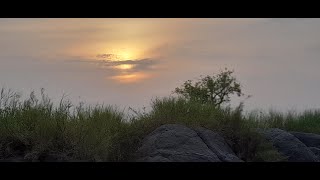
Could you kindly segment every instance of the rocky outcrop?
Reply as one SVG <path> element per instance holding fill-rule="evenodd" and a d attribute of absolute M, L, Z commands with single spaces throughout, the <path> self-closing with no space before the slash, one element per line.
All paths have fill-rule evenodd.
<path fill-rule="evenodd" d="M 312 150 L 311 150 L 302 142 L 295 136 L 290 133 L 280 129 L 274 128 L 270 128 L 272 129 L 263 130 L 259 130 L 259 132 L 263 134 L 266 138 L 267 140 L 271 141 L 276 149 L 283 155 L 287 157 L 289 162 L 318 162 L 319 160 Z"/>
<path fill-rule="evenodd" d="M 169 124 L 168 125 L 164 125 L 158 128 L 146 137 L 143 141 L 142 145 L 137 152 L 137 161 L 148 162 L 244 162 L 239 158 L 238 158 L 222 136 L 215 132 L 204 128 L 199 128 L 191 129 L 181 125 Z M 272 143 L 276 150 L 285 157 L 286 157 L 289 162 L 320 162 L 320 157 L 319 138 L 320 136 L 315 134 L 294 132 L 290 133 L 280 129 L 272 128 L 264 130 L 260 129 L 258 130 L 266 139 Z"/>
<path fill-rule="evenodd" d="M 233 151 L 229 146 L 223 137 L 219 135 L 219 134 L 207 129 L 203 128 L 197 128 L 196 131 L 198 134 L 198 135 L 208 147 L 211 151 L 215 153 L 221 161 L 226 162 L 243 162 L 242 160 L 237 157 Z"/>
<path fill-rule="evenodd" d="M 222 137 L 215 133 L 211 131 L 202 128 L 195 130 L 186 127 L 181 125 L 172 124 L 168 124 L 162 126 L 158 128 L 146 137 L 143 141 L 142 146 L 138 149 L 137 154 L 137 161 L 148 162 L 223 162 L 221 161 L 234 162 L 232 161 L 240 162 L 241 160 L 233 153 L 231 149 L 227 144 Z"/>
<path fill-rule="evenodd" d="M 309 147 L 313 147 L 320 148 L 320 135 L 311 133 L 294 132 L 289 132 L 297 138 L 307 146 Z"/>
<path fill-rule="evenodd" d="M 320 135 L 311 133 L 293 132 L 289 132 L 293 135 L 306 145 L 318 158 L 319 163 L 320 161 Z"/>

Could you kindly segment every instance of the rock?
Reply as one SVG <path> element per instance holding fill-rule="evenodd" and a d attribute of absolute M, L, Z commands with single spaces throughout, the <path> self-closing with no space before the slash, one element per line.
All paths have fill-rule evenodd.
<path fill-rule="evenodd" d="M 181 125 L 172 124 L 168 124 L 162 126 L 158 128 L 146 137 L 143 141 L 142 146 L 138 149 L 137 154 L 137 161 L 150 162 L 221 162 L 221 161 L 216 154 L 212 152 L 195 131 L 191 129 Z"/>
<path fill-rule="evenodd" d="M 309 148 L 318 158 L 320 161 L 320 149 L 316 147 L 309 147 Z"/>
<path fill-rule="evenodd" d="M 311 133 L 294 132 L 289 132 L 293 135 L 306 145 L 306 146 L 311 147 L 315 147 L 320 148 L 320 135 Z"/>
<path fill-rule="evenodd" d="M 220 135 L 209 130 L 204 128 L 198 128 L 194 130 L 181 125 L 173 124 L 168 124 L 160 127 L 151 133 L 143 140 L 142 145 L 137 152 L 137 161 L 150 162 L 244 162 L 238 158 L 226 142 Z"/>
<path fill-rule="evenodd" d="M 318 160 L 319 163 L 320 161 L 320 149 L 316 147 L 309 147 L 310 150 L 317 156 Z"/>
<path fill-rule="evenodd" d="M 222 138 L 219 134 L 207 129 L 203 128 L 197 128 L 196 130 L 198 134 L 198 135 L 208 147 L 211 151 L 215 153 L 221 161 L 226 162 L 243 162 L 243 160 L 239 159 L 235 154 L 233 151 L 229 146 L 223 137 Z"/>
<path fill-rule="evenodd" d="M 282 154 L 287 157 L 289 162 L 318 162 L 318 159 L 316 155 L 303 143 L 297 138 L 293 135 L 283 130 L 275 128 L 270 128 L 272 129 L 263 130 L 259 130 L 259 132 L 263 134 L 266 138 L 267 140 L 271 141 L 277 150 Z"/>

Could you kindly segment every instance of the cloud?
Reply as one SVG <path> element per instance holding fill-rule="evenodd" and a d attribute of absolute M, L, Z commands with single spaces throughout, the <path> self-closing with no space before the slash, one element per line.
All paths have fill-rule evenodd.
<path fill-rule="evenodd" d="M 119 56 L 115 54 L 98 54 L 96 57 L 100 59 L 100 58 L 103 59 L 119 59 Z"/>
<path fill-rule="evenodd" d="M 158 62 L 156 60 L 146 58 L 148 59 L 143 59 L 129 60 L 119 61 L 103 60 L 97 63 L 101 65 L 101 67 L 108 68 L 110 69 L 111 68 L 123 67 L 125 65 L 129 66 L 131 68 L 126 69 L 122 69 L 125 70 L 127 72 L 132 72 L 130 73 L 137 72 L 142 72 L 151 70 Z"/>
<path fill-rule="evenodd" d="M 78 63 L 84 63 L 93 64 L 97 66 L 98 68 L 103 69 L 108 69 L 108 72 L 114 75 L 120 74 L 124 72 L 128 73 L 145 72 L 149 71 L 154 69 L 157 64 L 159 64 L 159 60 L 148 58 L 144 58 L 146 59 L 123 60 L 116 60 L 118 61 L 110 60 L 103 60 L 95 59 L 91 60 L 79 59 L 68 60 L 65 62 Z M 101 54 L 103 55 L 98 55 L 101 56 L 106 57 L 110 57 L 114 55 L 115 54 Z"/>

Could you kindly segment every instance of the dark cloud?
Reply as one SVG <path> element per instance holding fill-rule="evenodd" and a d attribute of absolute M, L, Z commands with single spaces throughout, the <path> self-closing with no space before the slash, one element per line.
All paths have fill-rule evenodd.
<path fill-rule="evenodd" d="M 148 58 L 144 58 L 146 59 L 125 60 L 116 60 L 118 61 L 110 60 L 101 60 L 97 59 L 93 60 L 85 60 L 77 59 L 69 60 L 66 62 L 82 63 L 86 63 L 95 64 L 99 67 L 104 68 L 111 69 L 111 70 L 118 66 L 125 65 L 131 65 L 133 66 L 129 69 L 127 69 L 124 71 L 131 72 L 141 72 L 151 70 L 155 65 L 159 63 L 157 60 Z M 116 70 L 116 72 L 118 71 L 120 70 Z M 105 55 L 110 55 L 108 54 L 107 54 Z"/>
<path fill-rule="evenodd" d="M 119 59 L 120 57 L 118 55 L 114 54 L 98 54 L 96 57 L 100 59 Z"/>
<path fill-rule="evenodd" d="M 154 60 L 148 58 L 144 59 L 128 60 L 118 61 L 104 60 L 100 62 L 107 66 L 113 66 L 125 64 L 139 65 L 140 64 L 154 64 L 155 60 Z"/>
<path fill-rule="evenodd" d="M 158 63 L 156 60 L 152 59 L 137 59 L 135 60 L 129 60 L 119 61 L 103 60 L 99 62 L 98 63 L 103 67 L 107 67 L 113 68 L 117 66 L 126 65 L 132 65 L 132 68 L 126 70 L 126 71 L 131 72 L 137 72 L 146 71 L 152 69 L 152 67 Z"/>

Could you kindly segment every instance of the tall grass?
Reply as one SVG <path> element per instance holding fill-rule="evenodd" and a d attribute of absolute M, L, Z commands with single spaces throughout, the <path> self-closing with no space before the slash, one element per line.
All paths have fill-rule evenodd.
<path fill-rule="evenodd" d="M 151 132 L 158 127 L 165 124 L 181 124 L 191 128 L 204 127 L 218 132 L 223 136 L 224 136 L 230 146 L 240 158 L 246 161 L 252 161 L 256 160 L 267 161 L 275 161 L 281 159 L 280 154 L 278 154 L 272 146 L 265 141 L 261 135 L 256 132 L 252 123 L 243 118 L 242 114 L 243 108 L 243 103 L 234 109 L 230 108 L 231 107 L 218 108 L 210 104 L 202 104 L 196 101 L 189 101 L 183 98 L 177 98 L 169 97 L 171 98 L 156 99 L 151 102 L 152 111 L 146 114 L 141 113 L 137 113 L 138 115 L 137 120 L 132 123 L 135 127 L 134 129 L 140 132 L 139 136 L 143 137 Z M 268 153 L 273 156 L 267 155 L 265 154 Z"/>
<path fill-rule="evenodd" d="M 285 113 L 274 110 L 269 110 L 269 112 L 257 111 L 253 111 L 245 115 L 245 117 L 246 121 L 250 121 L 255 126 L 261 128 L 278 128 L 290 131 L 299 131 L 303 132 L 320 134 L 320 110 L 315 109 L 317 110 L 306 110 L 302 112 L 290 111 Z"/>
<path fill-rule="evenodd" d="M 209 104 L 202 104 L 179 97 L 157 98 L 151 101 L 151 112 L 142 112 L 132 109 L 135 115 L 128 120 L 126 114 L 115 106 L 105 106 L 101 105 L 91 106 L 86 106 L 82 103 L 75 106 L 69 101 L 62 98 L 59 104 L 55 106 L 42 88 L 40 98 L 36 97 L 34 92 L 31 92 L 29 98 L 22 100 L 20 94 L 2 88 L 0 96 L 0 160 L 17 155 L 15 149 L 20 149 L 19 153 L 29 160 L 38 160 L 51 154 L 63 156 L 66 160 L 105 161 L 129 161 L 134 160 L 134 153 L 140 145 L 144 137 L 158 127 L 165 124 L 182 124 L 192 128 L 203 127 L 219 132 L 226 140 L 239 157 L 247 161 L 277 161 L 281 158 L 277 151 L 256 132 L 255 128 L 266 128 L 275 127 L 292 131 L 298 131 L 320 133 L 320 111 L 306 111 L 302 113 L 289 112 L 285 114 L 273 111 L 267 113 L 253 112 L 244 115 L 242 102 L 237 108 L 226 107 L 217 108 Z"/>
<path fill-rule="evenodd" d="M 114 151 L 115 140 L 124 126 L 123 120 L 123 113 L 116 108 L 111 106 L 106 106 L 84 107 L 82 104 L 75 106 L 73 112 L 70 108 L 74 106 L 69 102 L 62 99 L 58 107 L 54 107 L 49 98 L 45 95 L 43 89 L 41 92 L 42 99 L 38 100 L 32 92 L 27 100 L 19 101 L 19 96 L 11 91 L 6 92 L 3 88 L 1 95 L 0 108 L 0 140 L 3 144 L 10 143 L 10 141 L 17 141 L 23 144 L 27 153 L 35 153 L 39 155 L 50 152 L 53 153 L 63 153 L 71 159 L 79 159 L 97 161 L 104 161 L 108 160 L 110 152 Z M 10 156 L 10 154 L 4 154 L 1 156 Z"/>

